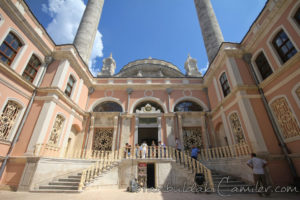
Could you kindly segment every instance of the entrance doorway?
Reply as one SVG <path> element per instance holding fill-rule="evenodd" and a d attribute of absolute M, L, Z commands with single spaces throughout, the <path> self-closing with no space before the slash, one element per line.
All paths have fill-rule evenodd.
<path fill-rule="evenodd" d="M 154 163 L 147 163 L 147 188 L 155 188 L 155 167 Z"/>
<path fill-rule="evenodd" d="M 140 145 L 145 141 L 149 147 L 150 146 L 151 146 L 153 139 L 156 145 L 158 145 L 158 128 L 156 127 L 152 128 L 138 128 L 138 144 Z"/>

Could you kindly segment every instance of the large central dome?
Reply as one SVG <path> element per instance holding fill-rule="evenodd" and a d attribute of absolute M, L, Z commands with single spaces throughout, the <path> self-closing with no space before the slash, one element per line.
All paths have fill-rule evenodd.
<path fill-rule="evenodd" d="M 129 63 L 121 69 L 119 73 L 114 76 L 116 77 L 174 77 L 184 77 L 184 76 L 178 68 L 174 65 L 166 61 L 149 58 L 150 59 L 137 60 Z"/>

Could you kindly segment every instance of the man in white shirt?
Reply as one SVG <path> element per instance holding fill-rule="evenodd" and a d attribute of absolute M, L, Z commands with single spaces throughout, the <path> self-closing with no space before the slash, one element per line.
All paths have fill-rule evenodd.
<path fill-rule="evenodd" d="M 261 196 L 263 194 L 267 196 L 271 195 L 270 194 L 270 188 L 268 188 L 265 175 L 264 168 L 266 167 L 267 163 L 266 161 L 260 158 L 256 157 L 256 154 L 254 153 L 251 154 L 251 158 L 247 163 L 247 164 L 252 170 L 253 168 L 253 175 L 256 187 L 258 187 L 257 189 L 261 190 L 260 187 L 263 187 L 263 192 L 262 194 L 260 190 L 258 194 Z"/>

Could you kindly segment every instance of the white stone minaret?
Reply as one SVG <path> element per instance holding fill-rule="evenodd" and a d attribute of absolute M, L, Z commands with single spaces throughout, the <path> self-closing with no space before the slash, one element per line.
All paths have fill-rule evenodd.
<path fill-rule="evenodd" d="M 203 37 L 206 49 L 209 62 L 210 63 L 211 63 L 215 56 L 221 44 L 224 40 L 223 36 L 216 17 L 210 1 L 211 0 L 194 0 L 195 5 Z"/>
<path fill-rule="evenodd" d="M 95 38 L 97 31 L 101 15 L 104 2 L 104 0 L 88 0 L 88 2 L 82 18 L 76 35 L 74 40 L 74 44 L 85 63 L 88 64 L 91 54 L 94 43 Z"/>

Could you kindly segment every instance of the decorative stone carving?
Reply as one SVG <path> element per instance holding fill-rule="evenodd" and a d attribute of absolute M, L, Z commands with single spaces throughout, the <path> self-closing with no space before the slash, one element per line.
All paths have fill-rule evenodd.
<path fill-rule="evenodd" d="M 199 72 L 197 64 L 197 60 L 192 58 L 192 56 L 191 58 L 189 54 L 188 57 L 186 61 L 184 66 L 186 71 L 186 75 L 189 76 L 196 77 L 200 77 L 203 75 Z"/>
<path fill-rule="evenodd" d="M 198 148 L 202 148 L 203 146 L 202 135 L 202 131 L 200 127 L 196 128 L 189 128 L 185 127 L 184 129 L 183 127 L 183 133 L 184 149 L 187 150 L 191 150 L 193 145 L 194 145 Z"/>
<path fill-rule="evenodd" d="M 161 113 L 160 109 L 156 109 L 156 108 L 149 104 L 146 104 L 145 106 L 140 109 L 142 110 L 138 110 L 137 108 L 136 113 Z"/>
<path fill-rule="evenodd" d="M 62 128 L 65 120 L 62 115 L 57 115 L 57 116 L 54 123 L 50 136 L 48 143 L 48 144 L 57 145 L 58 145 L 58 142 L 61 134 Z"/>
<path fill-rule="evenodd" d="M 271 106 L 274 113 L 277 119 L 277 121 L 279 125 L 283 135 L 285 139 L 297 136 L 300 136 L 300 129 L 298 124 L 286 100 L 284 97 L 281 97 L 272 102 Z M 300 93 L 297 93 L 298 97 L 299 96 L 298 94 Z"/>
<path fill-rule="evenodd" d="M 97 128 L 95 129 L 93 145 L 93 150 L 112 150 L 112 144 L 113 132 L 113 128 Z"/>
<path fill-rule="evenodd" d="M 15 122 L 20 110 L 20 107 L 16 103 L 12 101 L 8 101 L 1 115 L 0 120 L 0 139 L 7 139 L 8 136 Z"/>
<path fill-rule="evenodd" d="M 110 77 L 114 75 L 116 67 L 116 63 L 112 56 L 112 54 L 110 54 L 110 57 L 104 59 L 103 62 L 103 66 L 100 73 L 98 73 L 98 77 Z"/>
<path fill-rule="evenodd" d="M 234 136 L 235 139 L 237 143 L 241 143 L 245 142 L 245 138 L 243 132 L 239 118 L 237 114 L 238 113 L 232 113 L 229 117 L 231 126 Z"/>

